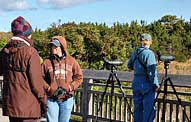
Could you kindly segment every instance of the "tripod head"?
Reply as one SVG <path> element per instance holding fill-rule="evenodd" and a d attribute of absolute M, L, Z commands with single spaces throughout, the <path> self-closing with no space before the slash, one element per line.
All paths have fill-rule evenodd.
<path fill-rule="evenodd" d="M 117 67 L 115 66 L 119 66 L 123 64 L 124 63 L 120 60 L 114 61 L 110 61 L 105 57 L 103 57 L 104 61 L 106 65 L 111 67 L 111 71 L 112 70 L 115 68 Z"/>
<path fill-rule="evenodd" d="M 163 61 L 164 63 L 165 73 L 165 77 L 167 77 L 167 69 L 169 68 L 169 64 L 170 62 L 175 60 L 175 57 L 170 55 L 166 56 L 161 56 L 161 55 L 160 51 L 157 51 L 158 61 L 158 62 Z"/>
<path fill-rule="evenodd" d="M 175 57 L 170 55 L 166 56 L 161 56 L 161 55 L 160 51 L 157 51 L 158 61 L 163 61 L 165 63 L 170 63 L 170 62 L 175 60 Z"/>

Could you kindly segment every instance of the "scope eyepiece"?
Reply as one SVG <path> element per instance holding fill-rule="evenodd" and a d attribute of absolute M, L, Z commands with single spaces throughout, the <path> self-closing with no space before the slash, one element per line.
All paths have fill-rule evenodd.
<path fill-rule="evenodd" d="M 122 65 L 123 63 L 123 62 L 119 60 L 117 61 L 111 61 L 107 60 L 105 57 L 103 58 L 105 63 L 109 65 L 118 66 Z"/>

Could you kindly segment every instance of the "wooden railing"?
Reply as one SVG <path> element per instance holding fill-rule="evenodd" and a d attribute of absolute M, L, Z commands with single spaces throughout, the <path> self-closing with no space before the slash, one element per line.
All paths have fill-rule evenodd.
<path fill-rule="evenodd" d="M 106 86 L 106 82 L 109 76 L 110 71 L 102 70 L 83 70 L 84 76 L 84 81 L 82 87 L 77 90 L 75 95 L 76 99 L 75 105 L 72 114 L 77 115 L 82 117 L 82 121 L 85 122 L 94 120 L 97 116 L 98 120 L 103 121 L 108 121 L 112 120 L 114 121 L 133 122 L 133 117 L 130 111 L 133 111 L 133 103 L 132 94 L 131 83 L 133 79 L 133 72 L 128 72 L 116 71 L 117 76 L 119 79 L 125 91 L 127 100 L 124 97 L 118 86 L 117 82 L 114 81 L 115 85 L 114 89 L 114 95 L 112 95 L 112 102 L 111 104 L 110 98 L 111 100 L 111 95 L 110 88 L 104 96 L 103 104 L 100 110 L 98 111 L 101 100 L 102 95 Z M 182 101 L 182 106 L 185 110 L 187 115 L 191 120 L 191 75 L 168 75 L 173 83 L 177 92 L 177 94 Z M 184 122 L 187 121 L 185 114 L 183 114 L 183 111 L 176 98 L 175 94 L 170 86 L 168 86 L 166 110 L 165 117 L 166 115 L 166 121 Z M 163 87 L 160 95 L 157 100 L 156 104 L 156 108 L 157 112 L 156 113 L 155 122 L 161 121 L 162 111 L 163 99 L 162 101 L 163 91 Z M 164 74 L 158 74 L 159 82 L 161 82 Z M 110 110 L 110 105 L 112 104 L 112 110 Z"/>
<path fill-rule="evenodd" d="M 115 80 L 114 82 L 115 86 L 114 87 L 114 93 L 112 96 L 110 91 L 111 89 L 111 85 L 109 85 L 103 101 L 102 107 L 100 107 L 100 104 L 103 93 L 106 86 L 106 82 L 108 79 L 110 71 L 104 70 L 83 70 L 84 78 L 83 84 L 76 90 L 75 95 L 75 102 L 72 114 L 78 116 L 83 119 L 78 121 L 89 122 L 95 120 L 96 116 L 99 121 L 110 121 L 133 122 L 133 117 L 130 111 L 134 112 L 133 111 L 133 103 L 132 94 L 131 83 L 133 79 L 133 73 L 131 72 L 116 71 L 117 76 L 121 83 L 126 95 L 126 98 L 120 91 L 119 86 Z M 166 110 L 166 120 L 172 122 L 172 121 L 179 122 L 183 122 L 187 121 L 185 114 L 183 114 L 182 107 L 184 108 L 187 116 L 191 119 L 191 75 L 168 75 L 172 81 L 175 88 L 177 92 L 177 95 L 181 98 L 182 108 L 179 104 L 174 93 L 170 87 L 168 87 L 168 92 Z M 157 112 L 156 113 L 155 122 L 159 122 L 161 119 L 163 100 L 160 98 L 164 95 L 162 91 L 156 103 L 156 108 Z M 158 74 L 159 82 L 162 81 L 163 74 Z M 99 107 L 101 109 L 98 111 Z"/>

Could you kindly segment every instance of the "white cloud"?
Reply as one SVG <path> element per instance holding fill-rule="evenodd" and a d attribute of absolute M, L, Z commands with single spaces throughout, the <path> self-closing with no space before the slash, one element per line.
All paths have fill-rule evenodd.
<path fill-rule="evenodd" d="M 43 4 L 44 3 L 48 3 L 50 1 L 48 0 L 38 0 L 36 1 Z"/>
<path fill-rule="evenodd" d="M 73 5 L 87 2 L 93 1 L 95 0 L 37 0 L 37 2 L 42 3 L 46 3 L 50 5 L 55 8 L 62 8 L 69 7 Z"/>
<path fill-rule="evenodd" d="M 29 6 L 26 0 L 0 0 L 0 10 L 5 11 L 9 11 L 20 10 L 24 10 L 29 8 Z"/>
<path fill-rule="evenodd" d="M 70 7 L 70 6 L 82 3 L 90 2 L 91 1 L 96 1 L 94 0 L 33 0 L 36 1 L 36 6 L 31 6 L 31 3 L 30 5 L 29 0 L 0 0 L 0 11 L 9 11 L 24 10 L 32 9 L 37 8 L 37 10 L 39 6 L 38 6 L 39 4 L 44 5 L 48 5 L 49 7 L 56 8 L 61 8 L 61 9 L 66 7 Z"/>

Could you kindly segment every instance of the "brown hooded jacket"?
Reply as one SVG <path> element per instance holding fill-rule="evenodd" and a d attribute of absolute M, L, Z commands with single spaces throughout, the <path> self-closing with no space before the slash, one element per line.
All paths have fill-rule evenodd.
<path fill-rule="evenodd" d="M 45 59 L 44 63 L 42 65 L 43 76 L 46 82 L 45 88 L 48 89 L 49 85 L 51 89 L 48 94 L 51 98 L 51 96 L 56 90 L 59 86 L 63 88 L 67 91 L 72 95 L 74 95 L 74 90 L 78 88 L 82 82 L 83 80 L 83 76 L 82 71 L 79 64 L 78 63 L 72 56 L 70 56 L 67 50 L 67 44 L 65 38 L 61 36 L 55 36 L 51 38 L 54 39 L 58 39 L 61 44 L 63 51 L 65 52 L 65 56 L 64 56 L 60 58 L 57 57 Z M 53 72 L 53 67 L 51 61 L 51 59 L 55 68 L 55 72 Z M 69 85 L 72 89 L 72 91 L 69 91 Z M 63 98 L 62 96 L 61 98 Z"/>
<path fill-rule="evenodd" d="M 40 62 L 40 58 L 35 48 L 34 49 L 31 45 L 32 40 L 29 39 L 21 36 L 15 36 L 17 37 L 13 37 L 3 49 L 0 54 L 0 75 L 3 75 L 3 109 L 3 115 L 12 117 L 21 118 L 39 118 L 41 115 L 40 103 L 46 106 L 47 99 L 45 91 L 43 87 L 44 83 L 44 81 L 42 75 L 41 67 Z"/>

